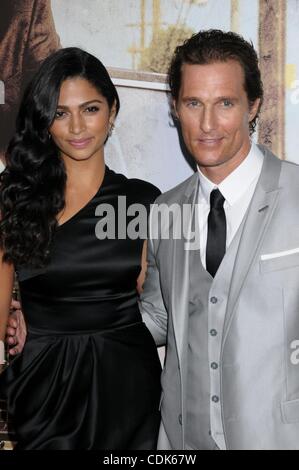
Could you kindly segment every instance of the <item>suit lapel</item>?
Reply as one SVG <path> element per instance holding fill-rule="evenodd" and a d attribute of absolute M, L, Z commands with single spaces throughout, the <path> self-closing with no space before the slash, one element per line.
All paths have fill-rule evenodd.
<path fill-rule="evenodd" d="M 257 252 L 276 206 L 280 189 L 278 187 L 281 168 L 281 161 L 266 149 L 261 148 L 264 154 L 264 161 L 260 177 L 255 190 L 250 206 L 248 210 L 241 237 L 238 250 L 235 261 L 228 300 L 225 320 L 223 341 L 225 341 L 229 327 L 233 318 L 237 301 L 249 270 L 255 258 Z"/>
<path fill-rule="evenodd" d="M 189 205 L 190 212 L 188 217 L 182 218 L 182 223 L 183 233 L 181 237 L 173 240 L 172 281 L 171 303 L 172 307 L 174 330 L 179 358 L 180 362 L 187 343 L 189 292 L 190 283 L 189 281 L 190 257 L 194 251 L 186 249 L 186 240 L 183 234 L 188 234 L 188 239 L 190 239 L 190 235 L 194 228 L 194 212 L 196 207 L 198 188 L 198 175 L 196 172 L 191 178 L 188 186 L 181 199 L 180 203 L 181 209 L 184 204 Z M 175 223 L 179 225 L 180 221 L 177 217 Z M 179 226 L 175 229 L 179 230 Z M 174 233 L 180 233 L 178 231 Z"/>

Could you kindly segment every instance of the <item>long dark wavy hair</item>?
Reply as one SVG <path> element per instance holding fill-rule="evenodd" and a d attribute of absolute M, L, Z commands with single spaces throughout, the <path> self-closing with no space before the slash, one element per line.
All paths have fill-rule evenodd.
<path fill-rule="evenodd" d="M 118 94 L 105 67 L 97 58 L 78 48 L 71 47 L 62 49 L 52 54 L 45 60 L 25 91 L 20 107 L 16 123 L 16 132 L 9 145 L 6 155 L 6 168 L 0 175 L 0 246 L 4 253 L 3 261 L 12 262 L 16 266 L 41 267 L 48 263 L 50 246 L 57 226 L 57 214 L 65 207 L 66 170 L 58 149 L 49 135 L 48 131 L 54 119 L 57 107 L 61 85 L 66 79 L 78 77 L 88 80 L 106 99 L 110 110 L 115 103 L 117 115 L 120 106 Z"/>

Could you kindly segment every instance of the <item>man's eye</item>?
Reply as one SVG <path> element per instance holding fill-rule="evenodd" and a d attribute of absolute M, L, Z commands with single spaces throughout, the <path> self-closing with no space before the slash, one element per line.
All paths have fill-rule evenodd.
<path fill-rule="evenodd" d="M 187 104 L 187 108 L 188 107 L 192 108 L 197 107 L 199 106 L 199 102 L 196 100 L 191 100 L 193 101 L 189 101 Z"/>
<path fill-rule="evenodd" d="M 100 109 L 96 106 L 90 106 L 85 109 L 88 113 L 94 113 L 98 111 Z"/>
<path fill-rule="evenodd" d="M 223 100 L 222 102 L 224 107 L 227 107 L 225 108 L 233 106 L 233 103 L 229 100 Z"/>

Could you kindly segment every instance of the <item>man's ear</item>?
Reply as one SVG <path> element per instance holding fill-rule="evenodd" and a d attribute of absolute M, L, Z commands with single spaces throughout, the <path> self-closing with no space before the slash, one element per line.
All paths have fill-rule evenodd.
<path fill-rule="evenodd" d="M 249 122 L 250 122 L 254 119 L 257 114 L 258 113 L 261 101 L 260 97 L 259 99 L 258 97 L 255 101 L 249 104 Z"/>
<path fill-rule="evenodd" d="M 179 116 L 177 106 L 177 102 L 174 98 L 172 101 L 172 113 L 173 117 L 175 120 L 179 120 Z"/>

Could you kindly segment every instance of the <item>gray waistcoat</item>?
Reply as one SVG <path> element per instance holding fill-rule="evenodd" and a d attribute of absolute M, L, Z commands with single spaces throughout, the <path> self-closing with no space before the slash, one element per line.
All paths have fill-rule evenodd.
<path fill-rule="evenodd" d="M 217 399 L 220 394 L 219 359 L 224 321 L 231 277 L 243 226 L 242 222 L 225 255 L 214 279 L 210 275 L 202 266 L 199 251 L 190 252 L 190 294 L 189 307 L 188 362 L 186 416 L 186 440 L 187 448 L 195 449 L 208 450 L 225 447 L 223 433 L 221 417 L 221 406 Z"/>

